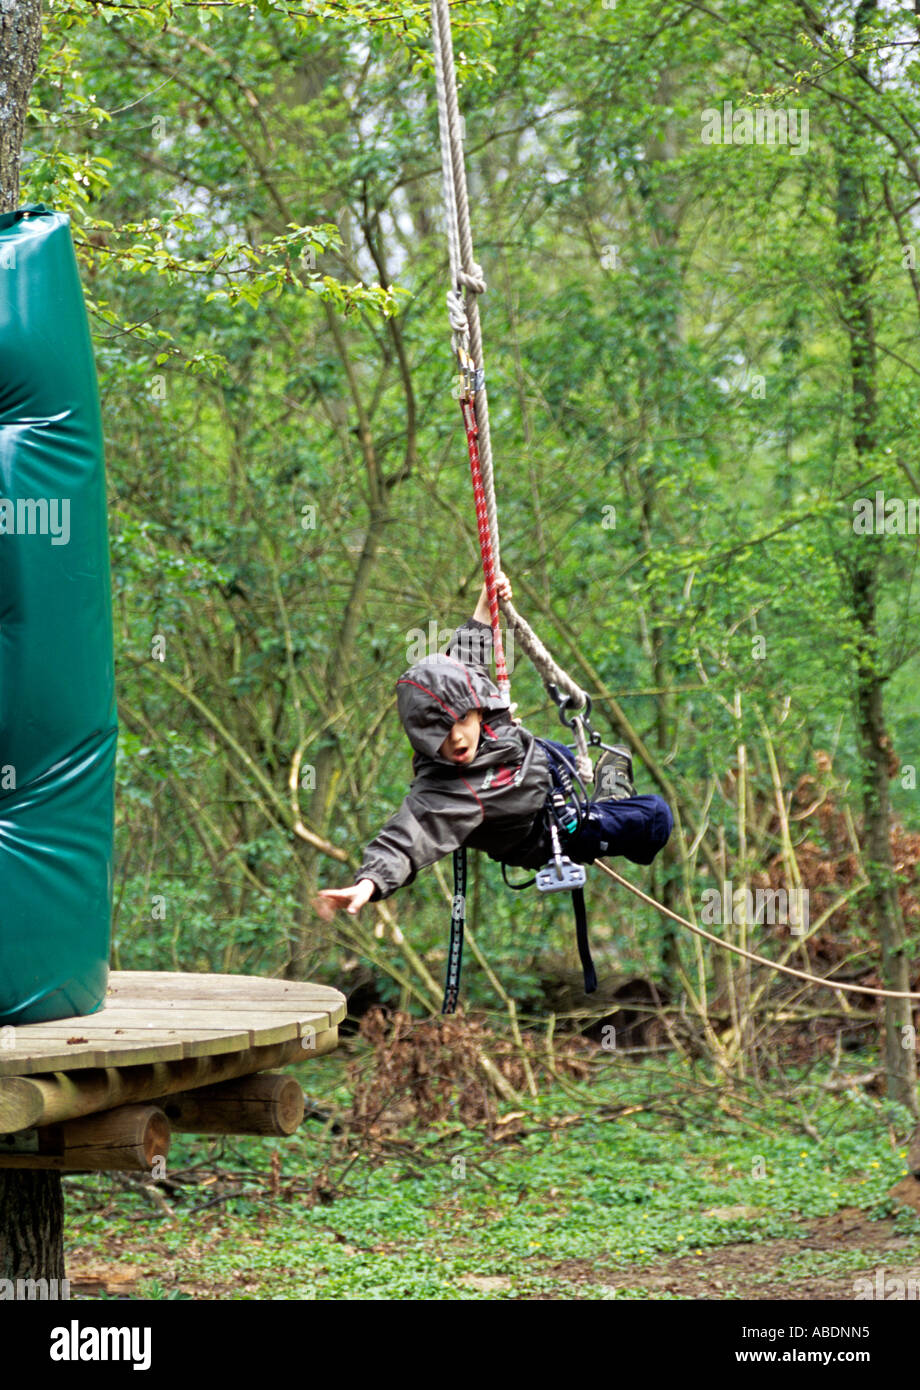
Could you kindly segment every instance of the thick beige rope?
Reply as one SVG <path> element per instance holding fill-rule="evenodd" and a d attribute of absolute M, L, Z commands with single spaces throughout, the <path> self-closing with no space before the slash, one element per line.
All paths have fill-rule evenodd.
<path fill-rule="evenodd" d="M 641 900 L 688 930 L 723 950 L 730 952 L 775 971 L 828 988 L 878 997 L 893 998 L 920 999 L 920 993 L 905 991 L 901 992 L 843 983 L 820 977 L 778 963 L 727 942 L 697 926 L 652 898 L 620 875 L 598 858 L 594 864 L 620 885 L 627 889 Z"/>

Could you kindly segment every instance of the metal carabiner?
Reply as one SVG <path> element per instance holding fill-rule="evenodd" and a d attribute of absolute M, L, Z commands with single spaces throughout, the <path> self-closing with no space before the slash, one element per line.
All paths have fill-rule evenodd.
<path fill-rule="evenodd" d="M 592 702 L 590 696 L 585 693 L 585 704 L 582 710 L 573 714 L 571 718 L 566 718 L 566 712 L 574 703 L 572 696 L 560 694 L 557 685 L 547 681 L 546 687 L 551 697 L 559 708 L 559 717 L 564 726 L 573 730 L 577 719 L 581 721 L 588 735 L 588 740 L 593 747 L 602 744 L 602 735 L 593 728 L 590 717 L 592 708 Z"/>
<path fill-rule="evenodd" d="M 566 709 L 572 706 L 574 702 L 571 696 L 562 697 L 560 703 L 559 716 L 562 723 L 567 727 L 574 729 L 576 720 L 580 720 L 588 730 L 591 730 L 590 715 L 592 706 L 590 697 L 586 695 L 586 703 L 583 709 L 576 709 L 571 718 L 566 719 L 565 714 Z"/>
<path fill-rule="evenodd" d="M 474 365 L 471 356 L 461 344 L 457 351 L 460 381 L 460 401 L 469 401 L 473 393 L 473 377 Z"/>
<path fill-rule="evenodd" d="M 556 685 L 551 682 L 547 682 L 546 687 L 550 696 L 557 705 L 560 721 L 565 725 L 570 727 L 569 722 L 565 718 L 565 711 L 572 701 L 570 695 L 561 695 Z"/>
<path fill-rule="evenodd" d="M 484 369 L 476 368 L 474 360 L 465 346 L 461 342 L 456 348 L 460 378 L 459 395 L 461 402 L 471 400 L 477 392 L 483 389 L 485 381 Z"/>

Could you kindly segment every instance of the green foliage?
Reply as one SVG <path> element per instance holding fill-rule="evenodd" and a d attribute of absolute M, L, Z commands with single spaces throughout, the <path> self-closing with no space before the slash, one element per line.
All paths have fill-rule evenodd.
<path fill-rule="evenodd" d="M 809 1248 L 810 1223 L 844 1209 L 873 1222 L 891 1213 L 886 1191 L 904 1174 L 904 1148 L 889 1141 L 886 1119 L 902 1134 L 908 1117 L 821 1087 L 822 1075 L 786 1078 L 792 1085 L 762 1092 L 743 1087 L 726 1102 L 721 1085 L 698 1069 L 610 1060 L 580 1092 L 581 1106 L 556 1094 L 529 1108 L 518 1137 L 491 1143 L 480 1130 L 449 1127 L 420 1150 L 407 1138 L 378 1162 L 366 1151 L 355 1160 L 353 1135 L 336 1143 L 315 1125 L 288 1141 L 247 1139 L 219 1155 L 203 1141 L 177 1136 L 169 1159 L 174 1174 L 195 1161 L 239 1170 L 230 1200 L 200 1211 L 214 1187 L 179 1186 L 171 1196 L 175 1216 L 145 1208 L 142 1196 L 115 1191 L 107 1176 L 91 1176 L 88 1192 L 67 1194 L 74 1240 L 87 1252 L 118 1250 L 148 1276 L 137 1296 L 180 1297 L 192 1287 L 208 1296 L 244 1299 L 467 1299 L 672 1297 L 656 1281 L 645 1285 L 630 1272 L 669 1259 L 717 1256 L 725 1246 L 750 1245 L 750 1270 L 737 1265 L 731 1285 L 707 1294 L 729 1299 L 753 1296 L 767 1282 L 771 1297 L 794 1297 L 797 1281 L 817 1275 L 855 1278 L 879 1265 L 879 1250 L 866 1229 L 831 1251 Z M 883 1261 L 891 1273 L 920 1254 L 920 1221 L 904 1208 L 898 1219 L 899 1249 L 888 1246 Z M 335 1057 L 302 1073 L 314 1099 L 345 1101 Z M 765 1274 L 757 1250 L 781 1239 L 803 1243 Z M 276 1154 L 283 1184 L 299 1185 L 289 1198 L 267 1196 L 266 1175 Z M 311 1205 L 302 1196 L 318 1169 L 335 1199 Z M 817 1139 L 804 1136 L 799 1122 L 805 1111 Z M 152 1224 L 160 1256 L 146 1254 Z M 105 1218 L 96 1211 L 101 1194 L 108 1196 Z M 348 1168 L 341 1189 L 335 1176 Z"/>

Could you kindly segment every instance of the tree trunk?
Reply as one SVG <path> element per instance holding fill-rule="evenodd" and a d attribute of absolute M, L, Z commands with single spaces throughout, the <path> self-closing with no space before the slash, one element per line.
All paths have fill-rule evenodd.
<path fill-rule="evenodd" d="M 63 1278 L 63 1202 L 60 1176 L 57 1172 L 8 1170 L 0 1173 L 0 1278 Z M 41 38 L 41 0 L 6 0 L 0 6 L 0 163 L 0 213 L 15 210 L 19 204 L 21 149 L 29 96 L 36 72 Z"/>
<path fill-rule="evenodd" d="M 0 1171 L 0 1279 L 44 1279 L 61 1281 L 64 1277 L 63 1226 L 63 1198 L 61 1176 L 57 1171 L 8 1169 Z"/>
<path fill-rule="evenodd" d="M 648 383 L 647 437 L 654 452 L 652 464 L 637 470 L 636 483 L 640 499 L 639 525 L 642 544 L 647 554 L 655 553 L 659 482 L 662 470 L 656 438 L 670 439 L 681 434 L 679 395 L 675 383 L 680 379 L 680 359 L 685 344 L 684 287 L 680 266 L 679 245 L 683 209 L 676 175 L 669 188 L 667 171 L 680 155 L 677 121 L 668 119 L 661 135 L 647 140 L 645 153 L 652 176 L 647 187 L 641 189 L 650 249 L 654 257 L 649 272 L 649 300 L 657 305 L 660 317 L 649 331 L 657 369 L 655 381 Z M 669 690 L 672 679 L 669 630 L 661 618 L 661 605 L 654 584 L 643 583 L 643 599 L 647 612 L 650 682 L 655 690 L 655 749 L 662 759 L 670 749 L 674 728 L 673 700 Z M 676 834 L 672 834 L 652 872 L 654 894 L 670 911 L 680 911 L 679 853 Z M 677 995 L 682 967 L 677 929 L 666 917 L 661 924 L 661 963 L 666 989 Z M 655 103 L 666 107 L 675 97 L 678 82 L 676 73 L 664 73 L 655 93 Z"/>
<path fill-rule="evenodd" d="M 0 7 L 0 141 L 0 213 L 16 209 L 19 204 L 19 179 L 22 142 L 29 95 L 36 74 L 41 37 L 41 0 L 6 0 Z"/>
<path fill-rule="evenodd" d="M 884 672 L 881 668 L 877 626 L 879 572 L 884 550 L 884 536 L 855 536 L 848 568 L 850 603 L 858 625 L 855 705 L 863 775 L 863 837 L 873 922 L 881 946 L 883 986 L 898 991 L 910 990 L 910 966 L 890 843 L 889 740 L 884 713 Z M 869 471 L 877 444 L 877 353 L 870 281 L 870 243 L 874 233 L 865 179 L 845 136 L 837 150 L 837 194 L 836 221 L 841 244 L 840 287 L 844 323 L 849 338 L 854 451 L 861 471 Z M 904 1039 L 912 1039 L 910 1000 L 885 999 L 885 1066 L 888 1096 L 918 1114 L 916 1057 L 913 1045 L 904 1047 Z M 876 0 L 861 0 L 855 15 L 855 47 L 876 8 Z"/>

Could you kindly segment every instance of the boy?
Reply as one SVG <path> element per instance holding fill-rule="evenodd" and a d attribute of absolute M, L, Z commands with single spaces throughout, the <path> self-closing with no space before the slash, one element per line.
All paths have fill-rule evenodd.
<path fill-rule="evenodd" d="M 485 586 L 473 617 L 456 629 L 446 654 L 424 658 L 402 674 L 396 685 L 399 716 L 413 749 L 413 780 L 403 804 L 367 848 L 352 886 L 321 891 L 313 905 L 326 921 L 340 907 L 355 915 L 367 902 L 384 899 L 413 881 L 419 871 L 462 845 L 482 850 L 495 860 L 525 868 L 541 868 L 552 856 L 552 842 L 544 808 L 552 783 L 546 752 L 534 735 L 516 722 L 488 673 L 492 635 Z M 591 863 L 600 853 L 619 854 L 637 863 L 649 864 L 668 839 L 673 823 L 667 803 L 659 796 L 636 796 L 631 783 L 631 762 L 626 751 L 605 757 L 619 778 L 615 796 L 592 802 L 589 816 L 576 835 L 562 837 L 562 852 L 578 863 Z M 571 767 L 574 761 L 568 747 L 544 739 L 554 755 Z M 505 575 L 498 575 L 498 595 L 509 600 L 513 594 Z M 607 779 L 599 764 L 599 793 L 607 788 Z"/>

